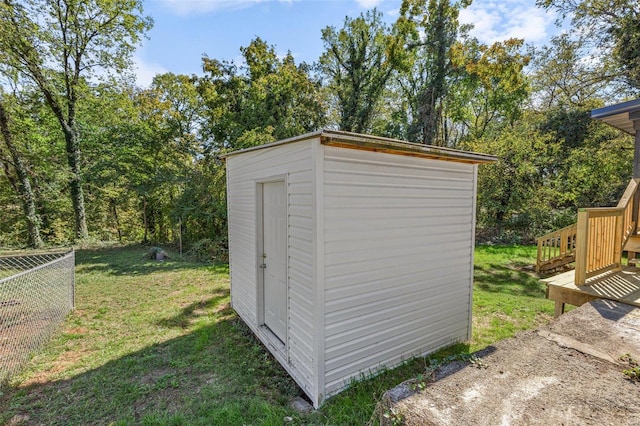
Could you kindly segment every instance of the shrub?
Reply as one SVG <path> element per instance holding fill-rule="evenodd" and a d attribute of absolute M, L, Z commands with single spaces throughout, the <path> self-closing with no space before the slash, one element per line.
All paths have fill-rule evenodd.
<path fill-rule="evenodd" d="M 201 262 L 213 262 L 228 263 L 228 250 L 226 241 L 216 240 L 206 238 L 197 241 L 193 243 L 187 253 L 187 255 Z"/>

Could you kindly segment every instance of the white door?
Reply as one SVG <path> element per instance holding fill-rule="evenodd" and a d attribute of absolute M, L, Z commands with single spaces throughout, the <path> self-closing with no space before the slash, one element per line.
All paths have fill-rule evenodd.
<path fill-rule="evenodd" d="M 287 250 L 287 221 L 286 190 L 284 181 L 263 183 L 263 242 L 262 265 L 264 289 L 264 323 L 283 343 L 286 339 L 287 321 L 287 282 L 286 278 Z"/>

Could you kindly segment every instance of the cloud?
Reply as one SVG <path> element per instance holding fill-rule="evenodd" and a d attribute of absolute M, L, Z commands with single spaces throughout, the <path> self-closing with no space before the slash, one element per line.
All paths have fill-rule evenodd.
<path fill-rule="evenodd" d="M 262 3 L 270 2 L 291 3 L 299 0 L 161 0 L 166 7 L 178 14 L 182 16 L 201 13 L 214 12 L 224 10 L 235 10 L 247 8 Z"/>
<path fill-rule="evenodd" d="M 536 7 L 533 1 L 523 0 L 506 0 L 474 3 L 469 7 L 460 11 L 460 23 L 475 25 L 470 35 L 477 37 L 480 41 L 488 44 L 510 38 L 522 38 L 528 43 L 545 43 L 554 31 L 550 30 L 555 24 L 555 14 Z"/>
<path fill-rule="evenodd" d="M 381 4 L 383 0 L 356 0 L 359 6 L 365 9 L 372 9 L 376 7 Z"/>
<path fill-rule="evenodd" d="M 400 9 L 399 8 L 395 8 L 395 9 L 388 10 L 386 13 L 386 15 L 392 18 L 396 18 L 399 17 L 400 13 Z"/>
<path fill-rule="evenodd" d="M 168 70 L 162 66 L 158 64 L 147 62 L 138 56 L 134 56 L 133 60 L 134 62 L 135 73 L 137 85 L 141 87 L 147 87 L 151 84 L 153 79 L 156 75 L 168 72 Z"/>

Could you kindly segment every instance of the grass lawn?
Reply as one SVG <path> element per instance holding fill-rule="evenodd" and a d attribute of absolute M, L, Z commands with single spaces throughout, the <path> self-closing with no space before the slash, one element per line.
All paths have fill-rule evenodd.
<path fill-rule="evenodd" d="M 61 330 L 44 350 L 35 356 L 26 369 L 0 396 L 0 424 L 35 424 L 264 425 L 282 425 L 284 417 L 291 417 L 289 424 L 363 424 L 369 421 L 377 403 L 384 392 L 398 383 L 423 373 L 428 360 L 416 359 L 398 368 L 357 384 L 331 399 L 316 412 L 304 417 L 288 408 L 288 400 L 302 392 L 230 309 L 228 267 L 178 261 L 176 256 L 163 263 L 142 259 L 145 249 L 139 245 L 120 248 L 77 251 L 76 256 L 76 310 L 70 314 Z M 531 274 L 521 268 L 535 262 L 535 247 L 478 247 L 476 251 L 473 340 L 433 354 L 432 358 L 475 351 L 521 330 L 533 328 L 552 319 L 553 303 L 544 299 L 544 286 Z"/>

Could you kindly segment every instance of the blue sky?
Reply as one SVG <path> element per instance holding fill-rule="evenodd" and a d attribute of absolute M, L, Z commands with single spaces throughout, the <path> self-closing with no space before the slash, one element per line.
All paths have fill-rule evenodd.
<path fill-rule="evenodd" d="M 239 47 L 247 45 L 257 35 L 274 46 L 281 55 L 291 50 L 297 62 L 305 61 L 310 63 L 316 61 L 322 52 L 321 30 L 328 25 L 342 27 L 345 16 L 355 17 L 362 12 L 375 7 L 382 11 L 389 22 L 393 22 L 397 16 L 401 0 L 144 0 L 145 13 L 154 19 L 154 26 L 134 56 L 138 84 L 148 85 L 156 73 L 169 72 L 185 74 L 200 74 L 203 54 L 215 59 L 238 60 L 240 56 Z M 471 33 L 486 44 L 512 37 L 524 38 L 527 43 L 542 44 L 557 31 L 554 24 L 556 16 L 535 7 L 535 0 L 474 0 L 471 7 L 461 11 L 460 20 L 464 23 L 472 23 L 475 27 Z"/>

